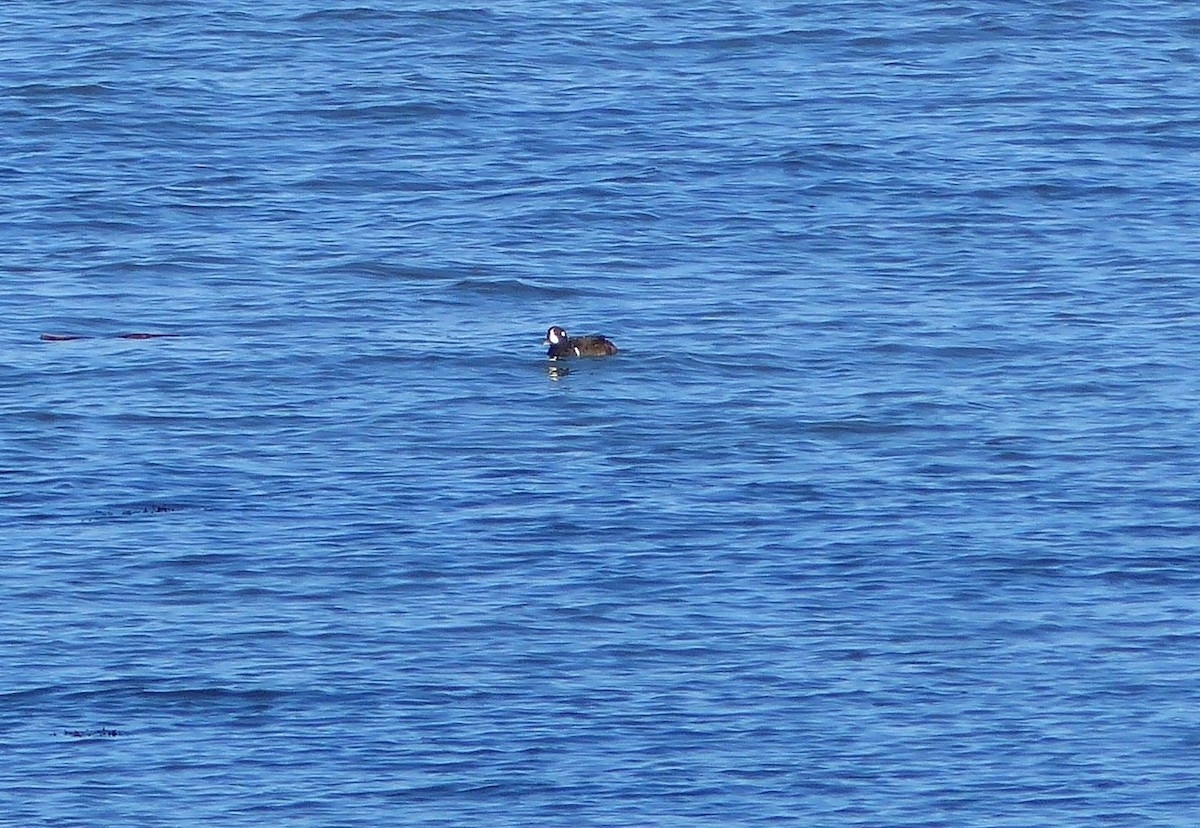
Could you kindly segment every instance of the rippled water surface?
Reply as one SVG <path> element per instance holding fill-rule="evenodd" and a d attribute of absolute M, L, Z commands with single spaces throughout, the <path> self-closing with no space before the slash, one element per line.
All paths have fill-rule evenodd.
<path fill-rule="evenodd" d="M 1200 13 L 1183 2 L 869 2 L 379 4 L 226 0 L 210 4 L 7 3 L 0 12 L 0 552 L 0 798 L 12 825 L 1162 825 L 1187 825 L 1200 798 L 1200 482 L 1200 282 Z M 618 341 L 616 358 L 549 364 L 539 343 L 550 323 Z"/>

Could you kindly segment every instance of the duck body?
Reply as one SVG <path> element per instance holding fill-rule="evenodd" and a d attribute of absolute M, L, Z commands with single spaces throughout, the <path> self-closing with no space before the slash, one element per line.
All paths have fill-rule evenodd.
<path fill-rule="evenodd" d="M 573 337 L 569 336 L 565 330 L 558 326 L 553 326 L 548 329 L 546 339 L 543 344 L 549 346 L 547 356 L 552 359 L 579 357 L 602 357 L 616 354 L 619 350 L 615 344 L 604 336 L 592 335 Z"/>

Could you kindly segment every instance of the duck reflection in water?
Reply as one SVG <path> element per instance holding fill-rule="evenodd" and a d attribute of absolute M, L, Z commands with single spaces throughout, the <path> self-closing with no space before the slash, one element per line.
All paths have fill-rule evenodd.
<path fill-rule="evenodd" d="M 550 380 L 557 381 L 566 377 L 571 371 L 569 366 L 560 362 L 550 361 L 547 365 L 547 373 Z"/>

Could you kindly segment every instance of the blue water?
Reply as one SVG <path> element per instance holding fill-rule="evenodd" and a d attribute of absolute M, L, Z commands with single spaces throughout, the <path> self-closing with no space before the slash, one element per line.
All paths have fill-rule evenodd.
<path fill-rule="evenodd" d="M 0 823 L 25 826 L 1186 825 L 1196 817 L 1200 749 L 1200 14 L 1180 2 L 870 2 L 386 4 L 225 0 L 211 3 L 5 3 L 0 27 Z M 614 359 L 549 365 L 539 344 L 549 324 L 611 336 L 623 349 Z M 89 338 L 43 343 L 43 332 Z"/>

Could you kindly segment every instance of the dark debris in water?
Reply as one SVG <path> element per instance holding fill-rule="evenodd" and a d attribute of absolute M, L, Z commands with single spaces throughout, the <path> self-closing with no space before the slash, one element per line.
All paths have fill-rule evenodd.
<path fill-rule="evenodd" d="M 172 333 L 146 332 L 132 332 L 116 334 L 110 338 L 130 340 L 144 340 L 170 338 L 178 338 L 182 334 Z M 64 342 L 91 339 L 96 338 L 89 335 L 71 334 L 41 333 L 39 339 L 44 342 Z"/>
<path fill-rule="evenodd" d="M 162 503 L 152 503 L 146 505 L 123 510 L 119 513 L 125 516 L 145 514 L 156 514 L 173 512 L 182 510 L 186 507 L 178 504 Z"/>
<path fill-rule="evenodd" d="M 188 505 L 176 503 L 152 502 L 151 503 L 127 505 L 123 507 L 117 506 L 110 508 L 98 510 L 84 520 L 88 522 L 108 520 L 116 518 L 135 518 L 147 516 L 167 514 L 188 509 Z"/>
<path fill-rule="evenodd" d="M 63 736 L 79 739 L 112 738 L 122 735 L 121 732 L 115 729 L 102 727 L 102 728 L 90 730 L 80 730 L 76 729 L 66 730 L 62 731 Z"/>

